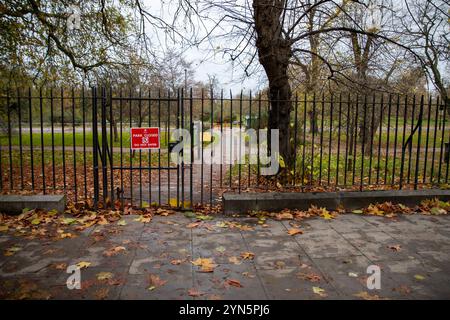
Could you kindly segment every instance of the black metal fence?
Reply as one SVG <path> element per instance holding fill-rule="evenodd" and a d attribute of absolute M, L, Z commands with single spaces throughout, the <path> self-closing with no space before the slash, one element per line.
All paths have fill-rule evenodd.
<path fill-rule="evenodd" d="M 180 89 L 176 92 L 157 90 L 125 90 L 105 88 L 40 89 L 22 88 L 7 93 L 0 98 L 0 187 L 3 192 L 65 193 L 74 201 L 89 199 L 104 206 L 112 204 L 141 206 L 169 204 L 178 207 L 190 207 L 196 203 L 214 205 L 224 191 L 231 190 L 238 192 L 271 190 L 275 188 L 290 191 L 358 190 L 444 187 L 449 182 L 449 109 L 438 97 L 379 94 L 360 96 L 349 94 L 298 94 L 293 98 L 290 119 L 291 141 L 294 159 L 286 184 L 281 185 L 277 177 L 262 175 L 262 169 L 268 166 L 261 161 L 268 153 L 267 143 L 260 140 L 267 134 L 269 110 L 276 102 L 261 94 L 255 95 Z M 160 127 L 160 148 L 156 150 L 131 150 L 130 145 L 130 131 L 132 127 Z M 176 163 L 170 152 L 182 139 L 176 135 L 180 128 L 189 132 L 188 147 L 177 153 L 183 159 Z M 232 138 L 235 132 L 242 143 L 236 148 L 233 139 L 225 139 L 228 132 Z M 236 151 L 240 153 L 237 160 L 232 156 Z"/>

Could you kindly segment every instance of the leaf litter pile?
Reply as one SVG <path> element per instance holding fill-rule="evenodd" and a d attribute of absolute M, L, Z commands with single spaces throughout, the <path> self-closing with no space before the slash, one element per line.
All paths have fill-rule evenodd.
<path fill-rule="evenodd" d="M 20 215 L 15 216 L 0 214 L 0 233 L 8 233 L 15 236 L 21 236 L 27 239 L 49 239 L 55 241 L 77 237 L 79 232 L 96 225 L 111 225 L 120 228 L 128 223 L 122 218 L 126 215 L 134 215 L 133 221 L 150 225 L 154 216 L 169 217 L 177 212 L 174 208 L 150 206 L 140 209 L 127 206 L 121 211 L 118 205 L 111 209 L 101 209 L 94 210 L 92 203 L 87 201 L 76 203 L 70 202 L 62 215 L 56 211 L 32 210 L 25 209 Z M 219 230 L 223 228 L 236 229 L 243 231 L 253 231 L 258 226 L 262 228 L 270 228 L 267 219 L 282 220 L 290 220 L 289 224 L 291 228 L 287 230 L 287 234 L 291 236 L 303 235 L 303 231 L 300 224 L 302 220 L 315 217 L 331 221 L 340 215 L 348 212 L 343 207 L 333 211 L 312 206 L 307 210 L 292 210 L 286 209 L 279 212 L 250 212 L 248 216 L 257 218 L 257 224 L 253 225 L 229 220 L 222 220 L 214 214 L 222 211 L 219 205 L 213 208 L 195 206 L 193 210 L 184 212 L 184 216 L 192 220 L 183 227 L 190 229 L 203 228 L 207 231 Z M 393 219 L 399 215 L 421 214 L 426 215 L 447 215 L 450 211 L 450 202 L 444 202 L 437 199 L 424 200 L 420 205 L 413 208 L 388 202 L 372 204 L 359 210 L 354 210 L 349 213 L 361 215 L 378 216 Z M 192 264 L 199 273 L 213 273 L 218 264 L 210 257 L 202 257 L 195 259 L 172 259 L 169 264 L 176 266 L 186 263 Z M 227 256 L 225 247 L 219 246 L 215 250 L 218 255 L 225 256 L 230 264 L 239 265 L 246 261 L 250 261 L 255 258 L 255 254 L 251 252 L 242 252 Z M 299 279 L 311 282 L 313 286 L 312 292 L 319 297 L 327 297 L 327 292 L 313 283 L 321 282 L 320 276 L 306 270 L 296 275 Z M 116 279 L 114 274 L 110 272 L 101 272 L 96 275 L 96 280 L 112 285 L 121 284 L 121 279 Z M 153 291 L 165 285 L 166 279 L 160 279 L 158 275 L 148 274 L 148 290 Z M 112 257 L 123 253 L 127 249 L 120 245 L 108 249 L 103 252 L 104 257 Z M 220 285 L 225 288 L 240 288 L 244 287 L 238 279 L 226 278 Z M 23 249 L 18 245 L 14 245 L 3 250 L 4 257 L 13 256 Z M 190 296 L 197 297 L 206 295 L 195 287 L 188 290 Z M 108 292 L 100 289 L 95 295 L 98 299 L 108 298 Z M 79 261 L 77 265 L 80 269 L 90 267 L 90 261 Z M 379 299 L 363 292 L 356 296 L 363 299 Z M 283 269 L 286 264 L 282 261 L 276 261 L 274 265 L 275 269 Z M 56 269 L 64 270 L 68 265 L 62 263 L 52 266 Z M 394 252 L 402 250 L 400 246 L 393 245 L 388 248 Z M 29 298 L 31 293 L 27 293 L 18 298 Z M 254 275 L 242 273 L 244 277 L 254 277 Z M 213 296 L 208 298 L 219 300 L 220 296 Z M 91 284 L 85 282 L 83 286 L 88 288 Z M 415 280 L 419 281 L 422 276 L 418 275 Z"/>

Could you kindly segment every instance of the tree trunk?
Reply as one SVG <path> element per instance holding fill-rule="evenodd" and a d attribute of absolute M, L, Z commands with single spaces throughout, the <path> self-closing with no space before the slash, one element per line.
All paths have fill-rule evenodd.
<path fill-rule="evenodd" d="M 271 102 L 271 107 L 269 112 L 268 129 L 279 129 L 280 136 L 279 147 L 279 151 L 288 169 L 292 166 L 294 158 L 290 141 L 290 114 L 292 107 L 292 93 L 288 76 L 288 67 L 291 56 L 291 42 L 283 37 L 282 33 L 281 18 L 285 0 L 254 0 L 253 3 L 256 34 L 257 34 L 256 45 L 260 62 L 264 68 L 269 82 L 269 94 Z M 281 170 L 285 172 L 288 170 Z"/>
<path fill-rule="evenodd" d="M 308 112 L 310 124 L 310 133 L 314 133 L 315 134 L 319 133 L 318 125 L 317 112 L 316 110 L 309 110 Z"/>

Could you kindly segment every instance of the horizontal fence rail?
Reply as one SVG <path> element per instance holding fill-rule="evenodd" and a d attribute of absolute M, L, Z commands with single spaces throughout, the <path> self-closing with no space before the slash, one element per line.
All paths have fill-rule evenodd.
<path fill-rule="evenodd" d="M 142 207 L 166 204 L 177 207 L 191 207 L 195 204 L 214 205 L 225 190 L 244 192 L 253 190 L 262 192 L 275 189 L 298 192 L 336 190 L 408 189 L 443 187 L 449 183 L 450 107 L 438 97 L 426 96 L 404 96 L 378 93 L 364 96 L 351 94 L 298 94 L 292 97 L 289 124 L 291 151 L 293 160 L 284 177 L 263 174 L 268 165 L 266 159 L 274 153 L 266 139 L 270 134 L 268 129 L 271 110 L 280 101 L 261 94 L 256 95 L 181 89 L 176 91 L 97 88 L 22 89 L 6 90 L 0 99 L 0 188 L 3 193 L 65 193 L 72 201 L 91 200 L 95 205 L 108 206 L 114 204 Z M 159 149 L 132 150 L 130 128 L 145 128 L 159 128 Z M 180 143 L 184 146 L 182 150 L 174 151 Z M 283 169 L 283 160 L 277 157 L 279 164 Z M 189 135 L 180 136 L 181 131 Z"/>

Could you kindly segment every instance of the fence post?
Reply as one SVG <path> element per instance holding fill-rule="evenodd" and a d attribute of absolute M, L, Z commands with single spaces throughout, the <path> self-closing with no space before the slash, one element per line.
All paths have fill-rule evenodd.
<path fill-rule="evenodd" d="M 96 210 L 98 207 L 99 194 L 99 190 L 98 157 L 98 138 L 97 115 L 97 89 L 94 87 L 92 87 L 92 125 L 93 139 L 92 143 L 93 151 L 93 157 L 94 191 L 94 206 Z"/>
<path fill-rule="evenodd" d="M 102 130 L 101 134 L 102 138 L 102 150 L 101 154 L 102 166 L 103 191 L 103 207 L 106 208 L 106 201 L 108 197 L 108 191 L 107 168 L 107 134 L 106 125 L 107 127 L 106 120 L 106 91 L 105 87 L 102 87 L 101 98 L 102 98 L 101 115 L 101 122 Z"/>

